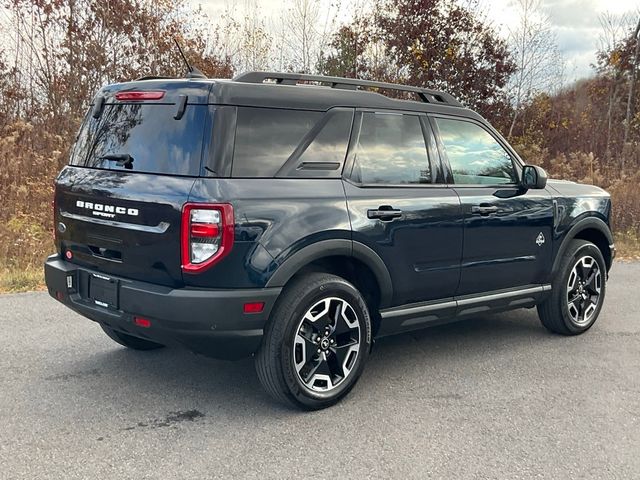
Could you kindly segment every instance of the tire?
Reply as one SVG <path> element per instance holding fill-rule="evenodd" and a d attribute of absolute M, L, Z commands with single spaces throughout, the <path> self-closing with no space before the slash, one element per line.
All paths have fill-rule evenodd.
<path fill-rule="evenodd" d="M 103 331 L 113 340 L 123 346 L 136 350 L 152 350 L 164 347 L 164 345 L 119 332 L 108 327 L 102 324 L 100 324 Z"/>
<path fill-rule="evenodd" d="M 605 261 L 601 251 L 592 243 L 584 240 L 572 240 L 561 260 L 557 273 L 552 282 L 552 291 L 550 297 L 538 306 L 538 311 L 541 322 L 550 332 L 566 335 L 575 335 L 583 333 L 593 326 L 599 315 L 605 298 L 607 269 Z"/>
<path fill-rule="evenodd" d="M 315 410 L 325 408 L 335 404 L 353 388 L 364 369 L 371 347 L 371 319 L 366 303 L 358 290 L 343 278 L 324 273 L 309 273 L 286 286 L 272 312 L 266 328 L 261 347 L 255 358 L 256 370 L 261 383 L 267 392 L 278 401 L 306 410 Z"/>

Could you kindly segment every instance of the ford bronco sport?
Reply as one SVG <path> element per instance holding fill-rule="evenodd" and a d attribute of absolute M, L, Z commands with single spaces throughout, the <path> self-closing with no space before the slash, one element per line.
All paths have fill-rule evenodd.
<path fill-rule="evenodd" d="M 526 164 L 491 125 L 445 92 L 362 80 L 294 74 L 250 72 L 229 80 L 151 78 L 105 86 L 95 97 L 78 134 L 69 163 L 57 177 L 54 205 L 57 253 L 46 259 L 45 274 L 50 295 L 100 325 L 110 339 L 138 351 L 176 344 L 207 356 L 230 359 L 254 355 L 258 377 L 267 391 L 276 398 L 307 410 L 328 407 L 346 395 L 362 372 L 375 338 L 490 312 L 537 306 L 543 326 L 563 336 L 583 333 L 595 323 L 604 302 L 607 276 L 615 253 L 609 225 L 610 195 L 596 187 L 548 179 L 543 169 Z M 390 92 L 415 98 L 391 98 Z"/>

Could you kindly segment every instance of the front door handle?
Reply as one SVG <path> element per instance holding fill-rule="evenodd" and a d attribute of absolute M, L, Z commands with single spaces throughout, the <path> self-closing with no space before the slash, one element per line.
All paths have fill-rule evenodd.
<path fill-rule="evenodd" d="M 472 206 L 472 213 L 477 213 L 484 216 L 492 214 L 498 212 L 499 208 L 497 206 L 493 205 L 476 205 Z"/>
<path fill-rule="evenodd" d="M 367 210 L 367 217 L 370 219 L 378 219 L 382 221 L 390 221 L 396 218 L 401 217 L 402 211 L 398 209 L 394 209 L 393 207 L 387 205 L 384 205 L 377 208 L 379 209 L 371 209 Z"/>

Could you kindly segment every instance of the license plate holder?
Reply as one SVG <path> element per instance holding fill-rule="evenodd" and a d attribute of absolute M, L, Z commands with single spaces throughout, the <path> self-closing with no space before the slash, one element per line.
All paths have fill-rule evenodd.
<path fill-rule="evenodd" d="M 118 281 L 109 277 L 95 274 L 91 274 L 89 278 L 89 299 L 100 307 L 118 309 Z"/>

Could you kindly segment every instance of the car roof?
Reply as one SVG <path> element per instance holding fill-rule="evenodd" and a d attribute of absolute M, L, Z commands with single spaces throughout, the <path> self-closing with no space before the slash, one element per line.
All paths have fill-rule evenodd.
<path fill-rule="evenodd" d="M 480 117 L 472 111 L 460 106 L 454 106 L 446 104 L 436 104 L 419 101 L 398 99 L 389 97 L 380 93 L 364 90 L 350 90 L 310 84 L 298 84 L 294 85 L 271 83 L 247 83 L 230 80 L 215 80 L 210 95 L 211 103 L 245 106 L 298 109 L 324 111 L 336 107 L 346 107 L 442 113 L 465 116 Z"/>
<path fill-rule="evenodd" d="M 347 78 L 265 72 L 250 72 L 231 79 L 209 79 L 205 78 L 175 79 L 150 77 L 130 82 L 107 85 L 96 95 L 106 97 L 107 102 L 113 101 L 113 97 L 118 91 L 141 89 L 149 90 L 160 89 L 167 91 L 166 101 L 173 103 L 182 95 L 188 96 L 188 104 L 199 104 L 203 103 L 240 106 L 324 111 L 336 107 L 346 107 L 448 114 L 483 120 L 477 113 L 464 107 L 452 96 L 444 92 L 407 86 Z M 378 91 L 398 90 L 415 95 L 416 100 L 407 100 L 390 97 Z"/>

